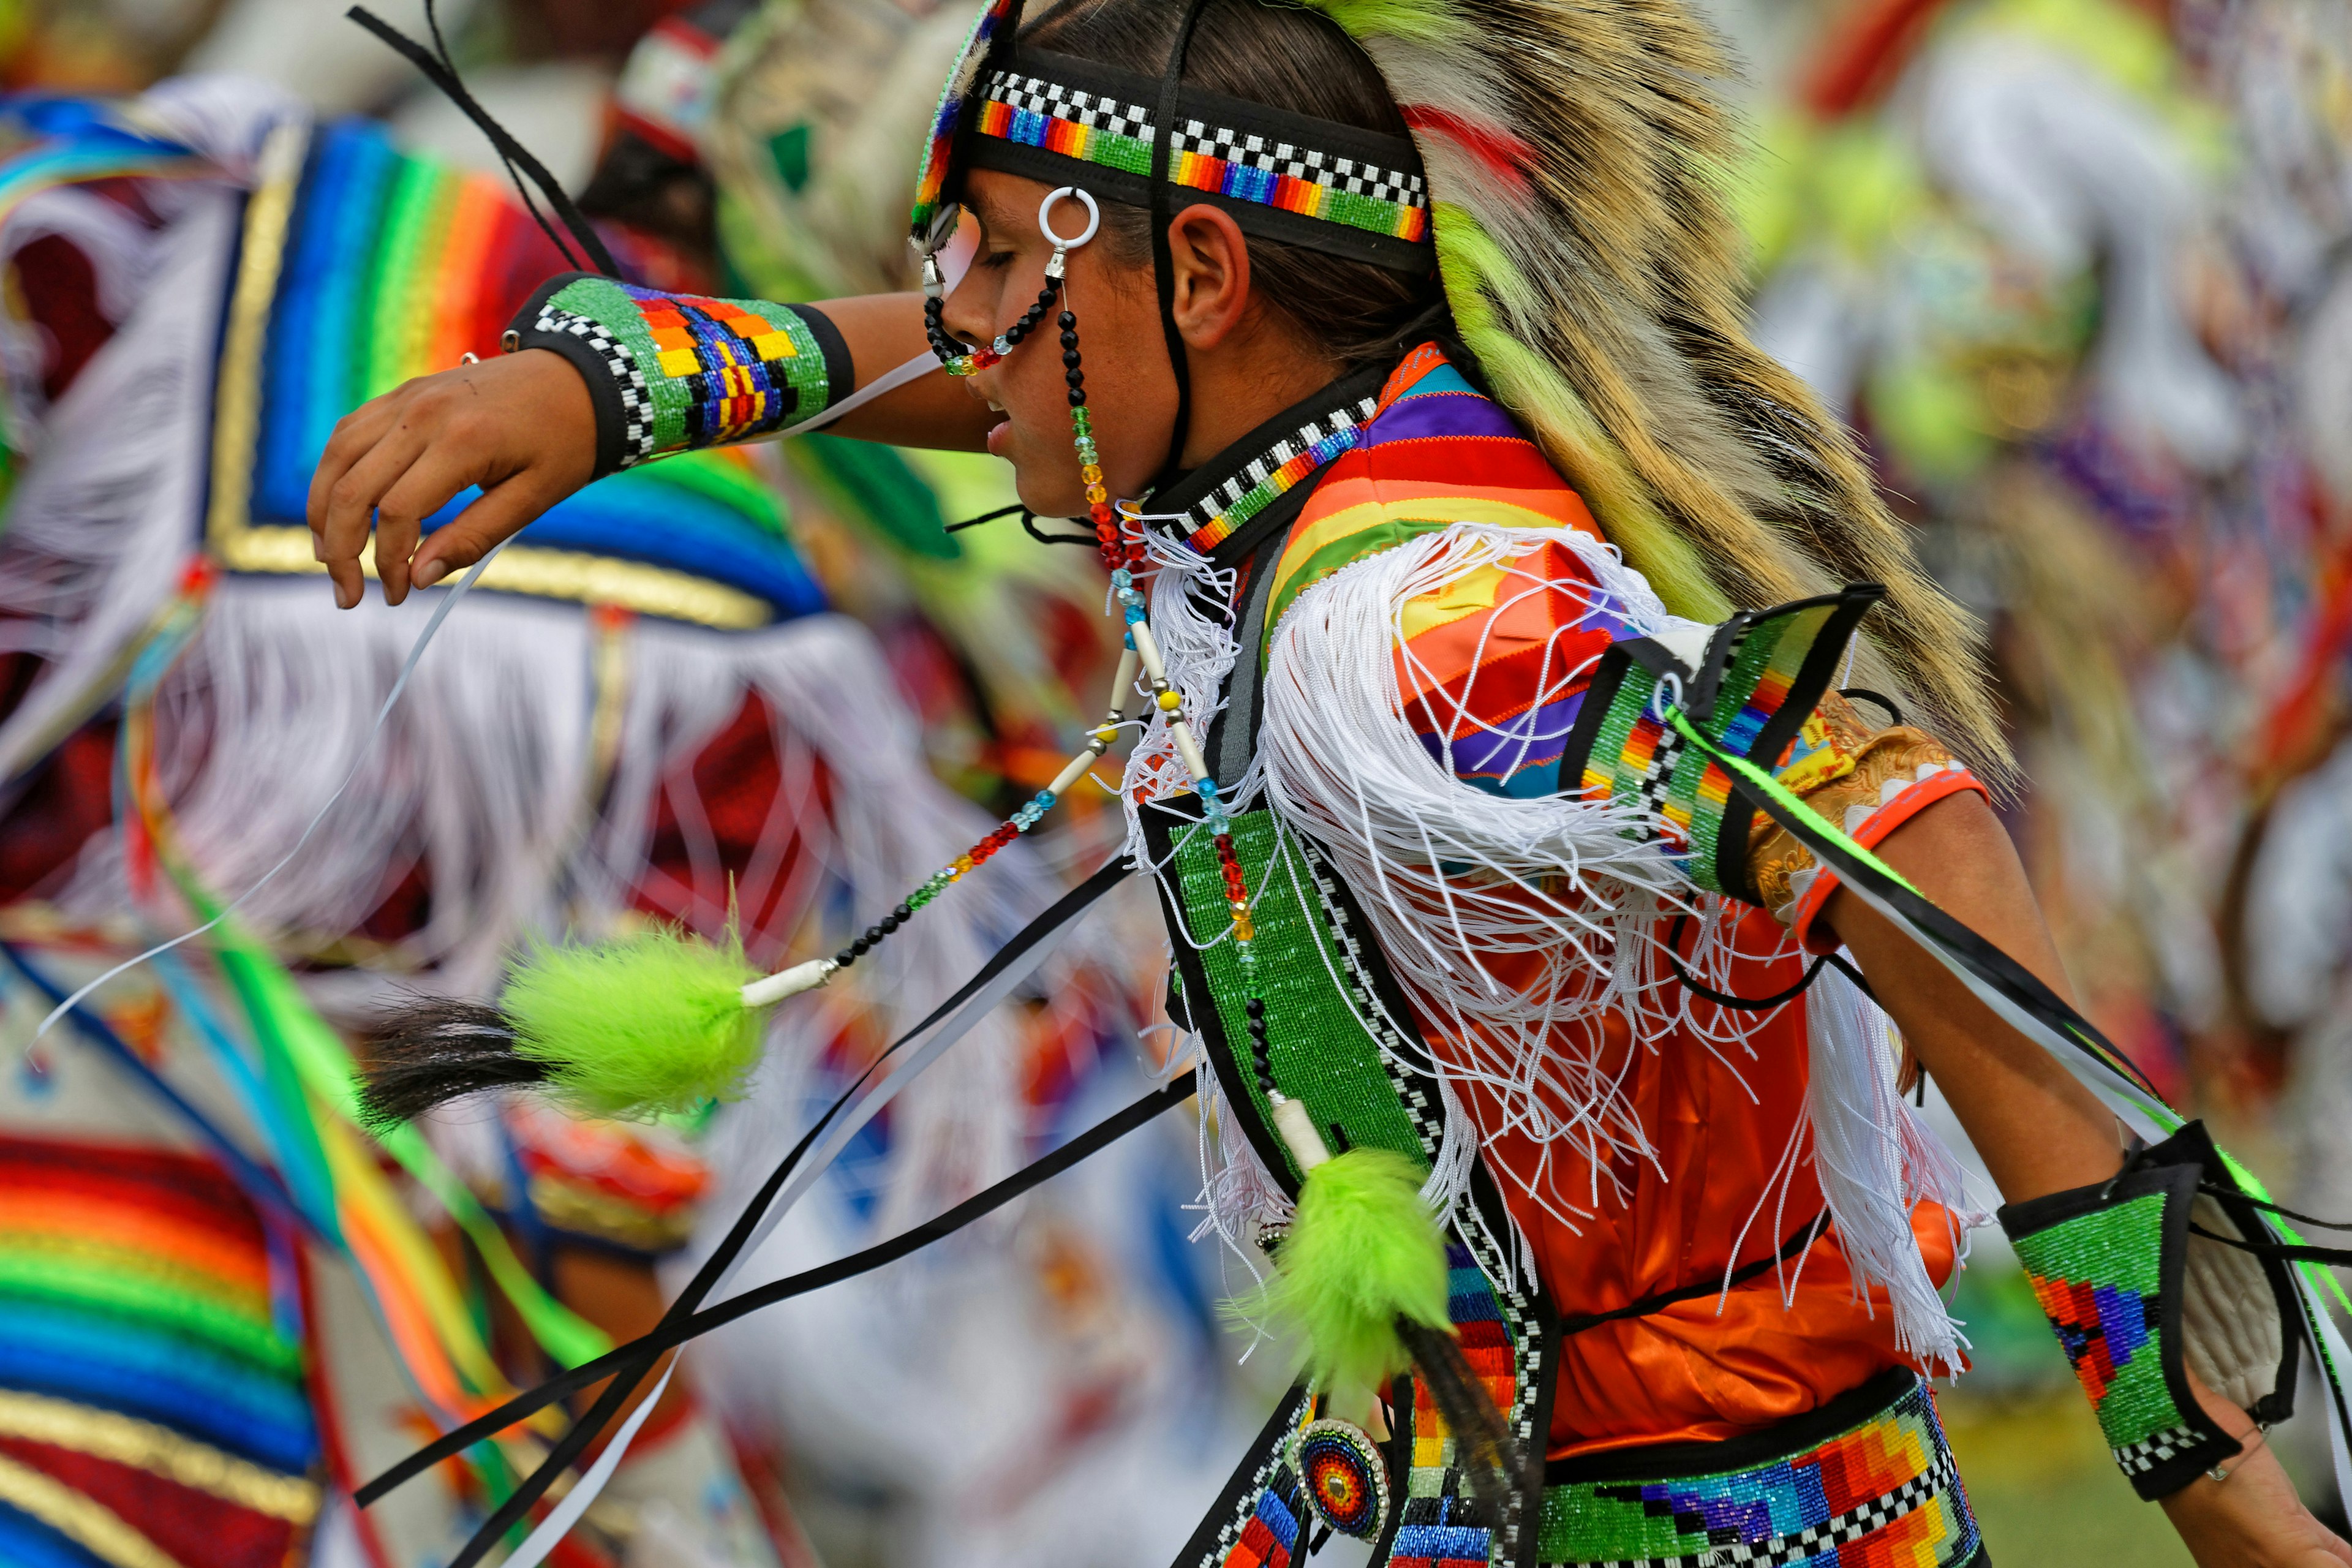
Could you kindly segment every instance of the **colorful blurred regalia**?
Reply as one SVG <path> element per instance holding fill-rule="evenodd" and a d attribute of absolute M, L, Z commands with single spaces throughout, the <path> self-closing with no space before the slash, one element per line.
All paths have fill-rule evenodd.
<path fill-rule="evenodd" d="M 918 279 L 904 232 L 905 181 L 927 134 L 926 110 L 911 85 L 945 73 L 966 27 L 956 7 L 894 0 L 717 0 L 664 20 L 636 47 L 618 83 L 616 142 L 582 200 L 586 206 L 715 255 L 721 273 L 763 299 L 795 301 L 912 289 Z M 1002 464 L 983 455 L 894 449 L 818 434 L 785 444 L 777 457 L 799 546 L 815 563 L 838 605 L 876 630 L 902 684 L 914 694 L 936 770 L 974 798 L 1010 805 L 1050 779 L 1082 717 L 1069 692 L 1097 689 L 1115 658 L 1098 611 L 1103 584 L 1083 551 L 1041 549 L 1013 515 L 1019 510 Z"/>
<path fill-rule="evenodd" d="M 319 123 L 255 84 L 191 79 L 119 108 L 47 99 L 12 103 L 0 232 L 16 279 L 5 343 L 10 498 L 0 564 L 11 680 L 0 740 L 10 1037 L 17 1048 L 64 992 L 255 889 L 213 932 L 95 992 L 9 1074 L 0 1157 L 19 1264 L 0 1285 L 13 1349 L 0 1363 L 0 1525 L 27 1562 L 278 1563 L 310 1546 L 380 1564 L 439 1562 L 545 1447 L 530 1429 L 365 1515 L 339 1500 L 412 1443 L 657 1316 L 654 1267 L 686 1246 L 715 1185 L 694 1120 L 651 1127 L 575 1120 L 527 1103 L 490 1104 L 374 1144 L 356 1127 L 351 1031 L 395 994 L 478 994 L 522 939 L 679 925 L 779 963 L 848 921 L 862 925 L 968 839 L 981 819 L 933 779 L 899 688 L 872 636 L 834 610 L 787 529 L 771 452 L 714 452 L 616 477 L 564 502 L 500 555 L 413 670 L 404 665 L 439 595 L 338 616 L 320 593 L 303 519 L 310 472 L 338 416 L 404 380 L 496 351 L 507 317 L 565 257 L 499 183 L 403 154 L 370 123 Z M 980 1026 L 947 1070 L 901 1100 L 854 1189 L 866 1224 L 892 1229 L 1006 1168 L 1087 1089 L 1126 1006 L 1116 984 L 1071 983 Z M 807 1560 L 764 1461 L 746 1490 L 729 1437 L 680 1385 L 565 1550 L 580 1563 Z M 834 1014 L 785 1020 L 752 1125 L 772 1130 L 970 973 L 1050 885 L 1017 856 L 982 893 L 870 966 Z M 1045 1265 L 1121 1373 L 1165 1357 L 1164 1331 L 1102 1259 L 1066 1246 Z M 609 239 L 636 277 L 677 286 L 693 261 L 619 224 Z"/>
<path fill-rule="evenodd" d="M 2258 1121 L 2283 1109 L 2307 1207 L 2340 1207 L 2347 1195 L 2333 1131 L 2342 1058 L 2327 1004 L 2343 982 L 2350 836 L 2339 805 L 2352 578 L 2342 452 L 2345 203 L 2344 30 L 2334 6 L 2176 6 L 2162 18 L 2133 5 L 1903 3 L 1833 5 L 1795 50 L 1768 41 L 1787 18 L 1748 11 L 1762 54 L 1793 60 L 1769 98 L 1750 225 L 1764 268 L 1756 302 L 1757 335 L 1859 426 L 1945 580 L 1989 616 L 2031 788 L 2014 816 L 2032 878 L 2090 1012 L 2161 1080 L 2221 1117 Z M 1961 1307 L 1994 1377 L 2032 1375 L 2003 1334 L 1993 1268 L 1978 1270 Z"/>

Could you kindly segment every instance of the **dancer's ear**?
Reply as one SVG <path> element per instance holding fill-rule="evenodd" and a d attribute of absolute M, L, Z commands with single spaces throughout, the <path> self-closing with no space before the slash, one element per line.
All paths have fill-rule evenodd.
<path fill-rule="evenodd" d="M 1250 300 L 1251 269 L 1246 240 L 1230 214 L 1204 202 L 1186 208 L 1171 221 L 1170 238 L 1175 286 L 1173 307 L 1177 327 L 1187 343 L 1197 350 L 1213 350 L 1225 342 L 1243 325 Z"/>

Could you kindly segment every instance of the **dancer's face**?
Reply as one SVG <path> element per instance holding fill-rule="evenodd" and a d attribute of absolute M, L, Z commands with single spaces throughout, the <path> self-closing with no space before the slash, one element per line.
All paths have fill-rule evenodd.
<path fill-rule="evenodd" d="M 1036 331 L 1002 361 L 967 379 L 966 389 L 1003 416 L 988 435 L 989 451 L 1013 463 L 1022 502 L 1042 516 L 1084 517 L 1087 507 L 1073 444 L 1066 371 L 1055 319 L 1064 308 L 1076 314 L 1091 426 L 1111 496 L 1139 497 L 1167 458 L 1178 401 L 1149 253 L 1130 258 L 1112 234 L 1115 210 L 1106 205 L 1104 227 L 1091 243 L 1068 252 L 1064 293 Z M 1177 326 L 1188 345 L 1194 395 L 1184 463 L 1197 462 L 1251 424 L 1304 392 L 1292 390 L 1262 411 L 1242 407 L 1301 381 L 1308 391 L 1328 374 L 1295 353 L 1290 333 L 1263 310 L 1252 310 L 1246 242 L 1229 216 L 1203 203 L 1177 213 L 1171 225 Z M 970 268 L 946 300 L 942 323 L 961 340 L 985 345 L 1036 301 L 1054 247 L 1039 227 L 1039 207 L 1051 186 L 984 169 L 970 173 L 964 198 L 979 234 Z M 1087 227 L 1083 204 L 1066 197 L 1050 215 L 1055 231 L 1074 237 Z"/>

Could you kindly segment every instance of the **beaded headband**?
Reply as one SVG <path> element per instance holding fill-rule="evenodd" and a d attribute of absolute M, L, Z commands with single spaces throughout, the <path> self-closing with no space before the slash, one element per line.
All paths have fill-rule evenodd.
<path fill-rule="evenodd" d="M 1417 274 L 1434 269 L 1429 192 L 1412 139 L 1343 125 L 1185 87 L 1178 91 L 1167 160 L 1167 184 L 1227 210 L 1245 234 Z M 918 247 L 933 250 L 952 230 L 960 177 L 969 168 L 990 168 L 1057 185 L 1077 184 L 1129 205 L 1149 205 L 1162 84 L 1145 75 L 1043 50 L 1013 47 L 1020 0 L 992 0 L 980 16 L 944 90 L 919 181 L 912 226 Z"/>

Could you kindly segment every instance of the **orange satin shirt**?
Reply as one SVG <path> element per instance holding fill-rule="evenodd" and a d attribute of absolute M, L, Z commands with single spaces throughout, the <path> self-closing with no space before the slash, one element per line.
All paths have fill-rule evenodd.
<path fill-rule="evenodd" d="M 1676 1033 L 1652 1049 L 1632 1050 L 1623 1020 L 1611 1016 L 1598 1045 L 1608 1066 L 1627 1065 L 1623 1093 L 1654 1146 L 1655 1163 L 1615 1160 L 1590 1217 L 1557 1218 L 1509 1173 L 1535 1170 L 1535 1149 L 1523 1135 L 1488 1140 L 1485 1156 L 1533 1250 L 1542 1282 L 1562 1317 L 1605 1312 L 1685 1285 L 1720 1279 L 1731 1267 L 1769 1257 L 1821 1215 L 1824 1201 L 1809 1163 L 1787 1176 L 1783 1167 L 1807 1091 L 1807 1039 L 1801 998 L 1769 1016 L 1741 1049 L 1723 1047 L 1738 1071 L 1700 1041 Z M 1638 1319 L 1612 1321 L 1564 1339 L 1548 1447 L 1552 1458 L 1643 1444 L 1728 1438 L 1807 1412 L 1906 1359 L 1895 1349 L 1892 1311 L 1882 1289 L 1859 1298 L 1832 1229 L 1783 1268 Z M 1945 1212 L 1924 1203 L 1913 1216 L 1930 1276 L 1941 1286 L 1955 1263 Z M 1740 963 L 1730 989 L 1741 995 L 1768 995 L 1794 983 L 1801 960 Z M 1767 913 L 1748 910 L 1740 948 L 1767 951 L 1784 936 Z M 1460 1089 L 1482 1127 L 1502 1122 L 1476 1084 Z M 1587 1192 L 1588 1168 L 1573 1157 L 1551 1191 Z"/>

